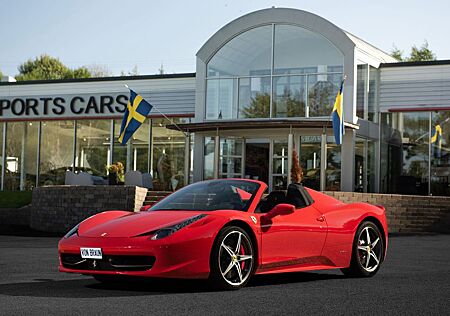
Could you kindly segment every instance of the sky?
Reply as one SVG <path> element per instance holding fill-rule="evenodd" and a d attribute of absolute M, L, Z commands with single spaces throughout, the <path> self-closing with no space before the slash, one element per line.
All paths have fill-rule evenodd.
<path fill-rule="evenodd" d="M 438 59 L 450 59 L 450 42 L 447 37 L 450 27 L 449 11 L 450 1 L 438 0 L 419 1 L 413 0 L 379 1 L 311 0 L 284 1 L 248 0 L 125 0 L 0 0 L 0 70 L 6 75 L 16 75 L 18 66 L 27 60 L 46 53 L 57 58 L 72 69 L 85 65 L 99 65 L 108 69 L 114 75 L 119 75 L 122 71 L 126 73 L 137 67 L 139 74 L 157 74 L 162 64 L 165 73 L 176 73 L 195 72 L 195 55 L 204 43 L 219 29 L 236 18 L 254 11 L 274 6 L 300 9 L 314 13 L 385 51 L 390 52 L 394 45 L 408 54 L 412 45 L 420 46 L 426 40 Z"/>

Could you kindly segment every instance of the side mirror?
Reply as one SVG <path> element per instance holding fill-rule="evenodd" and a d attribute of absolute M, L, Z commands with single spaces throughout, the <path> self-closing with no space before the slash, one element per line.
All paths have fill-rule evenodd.
<path fill-rule="evenodd" d="M 284 203 L 276 205 L 268 214 L 272 219 L 273 217 L 281 215 L 286 215 L 294 213 L 295 209 L 295 206 L 291 204 L 287 204 Z"/>

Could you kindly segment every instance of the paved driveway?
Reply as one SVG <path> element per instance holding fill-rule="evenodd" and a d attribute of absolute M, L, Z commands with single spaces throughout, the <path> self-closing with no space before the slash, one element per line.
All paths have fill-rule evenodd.
<path fill-rule="evenodd" d="M 57 272 L 57 238 L 0 236 L 0 315 L 38 314 L 43 315 L 79 314 L 84 315 L 94 314 L 103 315 L 120 314 L 126 316 L 134 314 L 160 315 L 171 314 L 228 314 L 307 314 L 377 314 L 408 315 L 413 314 L 444 315 L 450 312 L 450 235 L 391 237 L 387 260 L 378 274 L 372 279 L 347 279 L 338 271 L 273 275 L 256 277 L 244 290 L 229 292 L 210 292 L 202 282 L 182 281 L 162 281 L 137 284 L 124 284 L 112 287 L 103 285 L 88 277 Z"/>

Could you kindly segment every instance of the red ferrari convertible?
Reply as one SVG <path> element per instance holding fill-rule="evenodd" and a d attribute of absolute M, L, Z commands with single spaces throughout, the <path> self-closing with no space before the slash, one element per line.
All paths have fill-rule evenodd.
<path fill-rule="evenodd" d="M 216 289 L 237 289 L 245 286 L 253 274 L 262 274 L 340 268 L 346 276 L 370 277 L 377 273 L 385 257 L 388 239 L 387 223 L 384 208 L 363 203 L 345 204 L 331 197 L 311 189 L 300 187 L 296 202 L 298 206 L 298 195 L 302 199 L 300 208 L 292 204 L 293 199 L 283 191 L 273 191 L 265 197 L 266 183 L 243 179 L 220 179 L 191 184 L 170 195 L 147 210 L 135 213 L 117 210 L 100 213 L 85 220 L 68 232 L 59 243 L 60 271 L 90 275 L 102 282 L 111 282 L 119 275 L 144 277 L 208 279 Z"/>

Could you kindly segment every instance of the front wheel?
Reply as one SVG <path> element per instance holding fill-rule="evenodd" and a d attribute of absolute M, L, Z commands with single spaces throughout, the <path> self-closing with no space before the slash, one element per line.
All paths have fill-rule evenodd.
<path fill-rule="evenodd" d="M 350 268 L 341 269 L 345 275 L 353 277 L 370 277 L 376 274 L 382 264 L 384 256 L 384 244 L 381 232 L 373 222 L 366 221 L 361 224 L 356 233 L 354 238 L 351 263 Z"/>
<path fill-rule="evenodd" d="M 251 239 L 245 231 L 239 227 L 231 226 L 221 230 L 218 235 L 212 249 L 210 261 L 210 276 L 209 280 L 213 288 L 223 290 L 234 290 L 242 288 L 249 280 L 253 272 L 255 259 L 253 245 Z"/>

